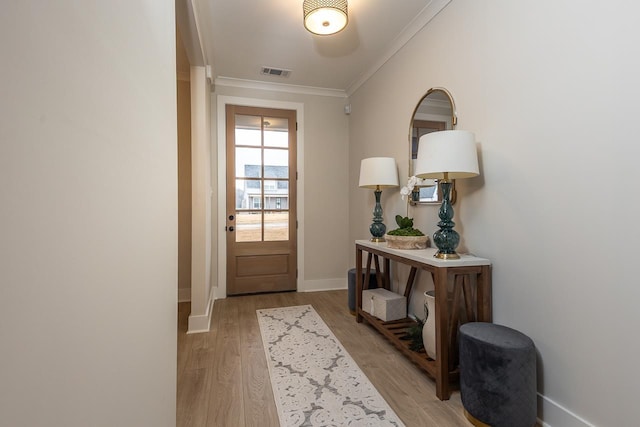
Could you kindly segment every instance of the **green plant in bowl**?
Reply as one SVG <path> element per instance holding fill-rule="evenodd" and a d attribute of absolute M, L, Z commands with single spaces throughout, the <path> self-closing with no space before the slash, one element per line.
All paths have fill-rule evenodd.
<path fill-rule="evenodd" d="M 386 233 L 385 238 L 388 248 L 399 249 L 423 249 L 427 247 L 429 238 L 419 230 L 413 227 L 413 219 L 399 215 L 396 216 L 396 221 L 399 227 Z"/>
<path fill-rule="evenodd" d="M 397 236 L 424 236 L 424 233 L 417 229 L 413 228 L 413 218 L 404 217 L 400 215 L 396 215 L 395 219 L 398 226 L 398 228 L 387 232 L 388 235 Z"/>

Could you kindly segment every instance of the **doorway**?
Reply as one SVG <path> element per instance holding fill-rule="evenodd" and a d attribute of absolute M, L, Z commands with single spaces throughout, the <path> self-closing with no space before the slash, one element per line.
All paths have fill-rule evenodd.
<path fill-rule="evenodd" d="M 227 294 L 234 295 L 263 292 L 273 292 L 297 290 L 297 236 L 296 111 L 269 108 L 226 105 L 226 221 L 227 277 Z"/>

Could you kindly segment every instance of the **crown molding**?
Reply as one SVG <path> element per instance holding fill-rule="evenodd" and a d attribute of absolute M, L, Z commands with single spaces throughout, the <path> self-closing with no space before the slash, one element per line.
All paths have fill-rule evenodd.
<path fill-rule="evenodd" d="M 323 96 L 343 98 L 347 98 L 347 93 L 343 90 L 337 89 L 323 88 L 307 86 L 291 85 L 279 83 L 264 82 L 251 80 L 239 79 L 221 76 L 215 79 L 215 86 L 221 86 L 254 89 L 278 92 L 282 92 L 298 94 Z"/>
<path fill-rule="evenodd" d="M 347 96 L 351 96 L 354 93 L 386 63 L 437 15 L 442 10 L 452 1 L 450 0 L 432 0 L 403 30 L 394 41 L 390 48 L 375 62 L 373 66 L 366 71 L 354 82 L 346 90 Z"/>
<path fill-rule="evenodd" d="M 201 20 L 200 13 L 194 0 L 176 0 L 175 5 L 176 26 L 182 38 L 189 61 L 191 66 L 206 66 L 209 62 L 206 54 L 203 31 L 200 24 Z"/>

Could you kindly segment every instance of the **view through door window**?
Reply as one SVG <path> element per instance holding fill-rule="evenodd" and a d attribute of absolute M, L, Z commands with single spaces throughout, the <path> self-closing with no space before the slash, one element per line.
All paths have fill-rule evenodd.
<path fill-rule="evenodd" d="M 236 184 L 235 188 L 236 198 L 236 242 L 285 241 L 289 239 L 289 143 L 288 124 L 286 119 L 273 117 L 254 116 L 235 114 L 235 158 Z"/>

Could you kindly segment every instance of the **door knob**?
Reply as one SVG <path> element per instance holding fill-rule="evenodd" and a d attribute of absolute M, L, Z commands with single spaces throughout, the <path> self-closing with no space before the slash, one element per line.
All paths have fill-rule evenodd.
<path fill-rule="evenodd" d="M 228 231 L 232 232 L 234 231 L 234 227 L 233 226 L 229 226 L 228 229 Z"/>

